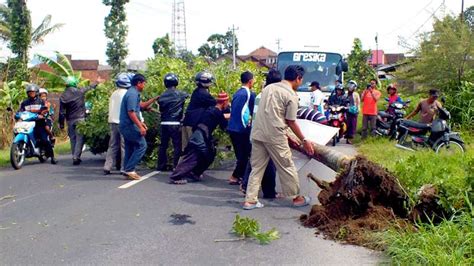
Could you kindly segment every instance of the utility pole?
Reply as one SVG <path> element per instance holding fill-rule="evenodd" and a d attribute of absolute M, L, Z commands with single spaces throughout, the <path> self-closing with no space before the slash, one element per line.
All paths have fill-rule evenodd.
<path fill-rule="evenodd" d="M 236 68 L 236 51 L 235 46 L 236 40 L 235 35 L 235 31 L 239 29 L 238 26 L 236 29 L 234 25 L 232 25 L 232 41 L 233 57 L 233 67 L 234 71 Z"/>
<path fill-rule="evenodd" d="M 461 11 L 460 18 L 461 16 L 461 21 L 464 20 L 464 0 L 462 0 Z"/>
<path fill-rule="evenodd" d="M 376 47 L 376 62 L 375 66 L 379 65 L 378 64 L 378 52 L 379 54 L 378 47 L 378 34 L 377 32 L 375 37 Z"/>
<path fill-rule="evenodd" d="M 276 39 L 277 49 L 277 53 L 279 53 L 281 49 L 280 45 L 281 43 L 281 39 L 279 38 Z"/>

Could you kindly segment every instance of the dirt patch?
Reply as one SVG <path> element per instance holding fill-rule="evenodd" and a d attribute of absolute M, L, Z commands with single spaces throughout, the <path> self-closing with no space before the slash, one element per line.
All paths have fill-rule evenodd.
<path fill-rule="evenodd" d="M 322 190 L 317 197 L 322 205 L 314 205 L 309 215 L 301 215 L 301 221 L 305 226 L 318 228 L 326 237 L 343 241 L 348 243 L 361 245 L 375 248 L 371 243 L 367 231 L 384 231 L 395 223 L 401 226 L 409 224 L 403 219 L 409 217 L 408 207 L 408 197 L 395 176 L 387 170 L 361 156 L 357 156 L 346 169 L 339 174 L 334 182 L 330 183 L 322 181 L 311 175 L 310 178 L 314 180 Z"/>

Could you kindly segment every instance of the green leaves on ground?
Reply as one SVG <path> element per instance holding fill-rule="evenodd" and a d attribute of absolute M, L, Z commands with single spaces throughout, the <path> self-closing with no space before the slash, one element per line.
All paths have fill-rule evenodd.
<path fill-rule="evenodd" d="M 242 239 L 249 238 L 253 238 L 259 241 L 260 244 L 268 244 L 272 241 L 280 238 L 279 232 L 274 228 L 266 232 L 260 232 L 260 224 L 257 220 L 246 217 L 241 217 L 240 215 L 236 215 L 233 225 L 232 229 L 232 233 L 242 238 Z"/>

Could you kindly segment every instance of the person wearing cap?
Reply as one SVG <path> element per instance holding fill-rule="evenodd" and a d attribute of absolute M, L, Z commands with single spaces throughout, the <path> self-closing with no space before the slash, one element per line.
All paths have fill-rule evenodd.
<path fill-rule="evenodd" d="M 321 113 L 324 113 L 323 107 L 324 105 L 324 98 L 325 98 L 323 93 L 321 90 L 320 85 L 318 81 L 312 81 L 310 85 L 311 91 L 312 91 L 311 100 L 311 104 L 314 110 L 315 110 Z"/>
<path fill-rule="evenodd" d="M 370 125 L 371 135 L 375 137 L 376 123 L 378 111 L 377 108 L 377 103 L 381 96 L 381 92 L 377 88 L 377 80 L 371 78 L 370 84 L 363 92 L 361 96 L 362 108 L 363 119 L 362 126 L 362 139 L 366 138 L 368 134 L 368 129 Z"/>
<path fill-rule="evenodd" d="M 238 185 L 240 184 L 245 172 L 246 166 L 250 158 L 251 146 L 250 138 L 251 122 L 256 94 L 252 90 L 251 92 L 254 82 L 254 77 L 252 73 L 248 71 L 246 71 L 241 74 L 241 79 L 242 87 L 232 96 L 231 115 L 227 129 L 234 149 L 236 158 L 237 160 L 235 168 L 231 176 L 227 182 L 231 185 Z"/>
<path fill-rule="evenodd" d="M 131 82 L 130 77 L 133 77 L 133 75 L 126 73 L 120 73 L 117 77 L 115 82 L 116 86 L 116 90 L 112 94 L 109 99 L 109 104 L 108 121 L 110 129 L 110 136 L 108 149 L 106 153 L 106 160 L 103 167 L 104 174 L 107 175 L 111 173 L 111 169 L 118 159 L 118 155 L 120 155 L 120 170 L 123 174 L 124 158 L 124 142 L 123 137 L 120 133 L 119 129 L 120 117 L 120 111 L 122 100 L 127 91 L 131 86 Z"/>
<path fill-rule="evenodd" d="M 208 108 L 201 115 L 192 133 L 183 155 L 181 159 L 173 172 L 170 176 L 170 184 L 186 184 L 188 178 L 192 181 L 200 181 L 202 178 L 202 174 L 212 163 L 216 155 L 215 141 L 213 139 L 212 134 L 218 126 L 223 130 L 225 130 L 228 124 L 227 120 L 231 116 L 227 112 L 229 104 L 229 98 L 226 92 L 221 92 L 218 96 L 216 105 Z"/>
<path fill-rule="evenodd" d="M 437 100 L 439 96 L 439 91 L 436 89 L 430 89 L 429 92 L 429 97 L 430 98 L 421 100 L 413 112 L 410 113 L 406 118 L 406 119 L 410 119 L 416 115 L 416 114 L 420 113 L 419 120 L 420 123 L 429 124 L 434 120 L 434 118 L 438 111 L 438 108 L 442 108 L 442 104 Z"/>
<path fill-rule="evenodd" d="M 270 158 L 271 158 L 275 165 L 279 176 L 282 190 L 282 196 L 292 198 L 294 208 L 309 205 L 311 198 L 300 195 L 300 190 L 299 177 L 293 160 L 288 137 L 288 130 L 291 129 L 296 136 L 301 142 L 305 151 L 311 156 L 314 152 L 313 143 L 304 136 L 296 121 L 299 100 L 296 91 L 302 84 L 305 71 L 303 67 L 298 65 L 291 65 L 286 68 L 283 81 L 269 85 L 262 91 L 262 95 L 259 104 L 259 109 L 252 127 L 251 138 L 252 142 L 251 163 L 252 171 L 251 171 L 247 188 L 245 201 L 242 207 L 246 210 L 258 208 L 262 208 L 263 204 L 258 201 L 258 196 L 263 176 Z"/>

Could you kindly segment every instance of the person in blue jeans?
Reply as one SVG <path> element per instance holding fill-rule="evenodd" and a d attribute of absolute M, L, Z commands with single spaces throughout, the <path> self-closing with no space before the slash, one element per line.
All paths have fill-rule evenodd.
<path fill-rule="evenodd" d="M 145 153 L 147 148 L 145 137 L 147 129 L 146 124 L 140 120 L 140 108 L 146 108 L 143 103 L 141 105 L 140 94 L 145 87 L 146 81 L 144 76 L 140 74 L 135 74 L 131 81 L 131 86 L 123 97 L 121 105 L 120 113 L 119 132 L 123 135 L 125 147 L 124 164 L 124 170 L 125 174 L 129 179 L 136 180 L 140 179 L 140 176 L 135 172 L 135 168 L 141 160 Z M 152 101 L 156 101 L 157 97 L 152 99 Z M 150 100 L 145 103 L 151 102 Z"/>

